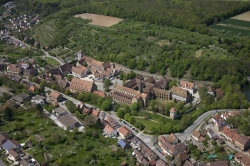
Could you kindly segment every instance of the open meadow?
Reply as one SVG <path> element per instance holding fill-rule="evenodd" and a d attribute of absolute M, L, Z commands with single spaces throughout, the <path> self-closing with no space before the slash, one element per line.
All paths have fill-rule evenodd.
<path fill-rule="evenodd" d="M 80 14 L 73 16 L 75 17 L 79 17 L 83 19 L 86 19 L 93 20 L 88 24 L 93 25 L 100 26 L 109 27 L 119 23 L 120 22 L 124 20 L 119 18 L 107 16 L 95 14 L 85 13 L 84 14 Z"/>
<path fill-rule="evenodd" d="M 250 21 L 250 11 L 249 11 L 247 12 L 246 12 L 242 14 L 240 14 L 236 16 L 232 17 L 232 19 L 234 19 L 246 21 Z"/>

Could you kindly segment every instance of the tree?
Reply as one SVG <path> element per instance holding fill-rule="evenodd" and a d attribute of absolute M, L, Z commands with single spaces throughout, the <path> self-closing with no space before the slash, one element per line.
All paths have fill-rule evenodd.
<path fill-rule="evenodd" d="M 116 114 L 117 114 L 118 117 L 122 119 L 124 118 L 125 112 L 122 108 L 119 108 Z"/>
<path fill-rule="evenodd" d="M 127 112 L 124 117 L 124 120 L 128 121 L 130 116 L 129 112 L 128 114 Z"/>
<path fill-rule="evenodd" d="M 4 109 L 3 118 L 3 119 L 8 121 L 11 120 L 12 116 L 13 118 L 13 113 L 11 108 L 7 107 Z"/>
<path fill-rule="evenodd" d="M 103 87 L 106 93 L 107 91 L 108 93 L 110 85 L 112 84 L 110 79 L 105 79 L 103 85 Z"/>
<path fill-rule="evenodd" d="M 136 121 L 135 118 L 136 117 L 130 116 L 128 120 L 129 123 L 134 124 L 135 124 Z"/>
<path fill-rule="evenodd" d="M 110 111 L 112 106 L 112 104 L 111 100 L 105 100 L 102 104 L 101 106 L 104 111 Z"/>
<path fill-rule="evenodd" d="M 138 110 L 138 105 L 135 101 L 135 103 L 131 104 L 130 108 L 132 109 L 130 110 Z"/>
<path fill-rule="evenodd" d="M 199 159 L 201 152 L 197 147 L 194 151 L 194 156 L 195 154 L 196 159 Z"/>
<path fill-rule="evenodd" d="M 169 84 L 169 89 L 173 88 L 172 87 L 177 85 L 177 82 L 175 80 L 171 80 L 171 82 Z"/>

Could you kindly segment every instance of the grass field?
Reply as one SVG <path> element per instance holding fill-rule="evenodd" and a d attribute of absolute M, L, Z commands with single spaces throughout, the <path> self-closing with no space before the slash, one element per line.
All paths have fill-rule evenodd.
<path fill-rule="evenodd" d="M 36 26 L 35 32 L 35 36 L 38 40 L 39 39 L 41 46 L 44 47 L 48 46 L 51 41 L 53 40 L 53 36 L 55 33 L 56 28 L 54 24 L 54 20 L 52 20 L 54 19 L 50 20 L 37 27 Z"/>
<path fill-rule="evenodd" d="M 250 28 L 250 22 L 248 21 L 233 19 L 229 18 L 231 19 L 227 19 L 221 22 L 221 23 L 225 24 L 229 24 L 243 27 L 247 27 Z"/>
<path fill-rule="evenodd" d="M 161 124 L 160 123 L 152 121 L 149 119 L 148 120 L 144 118 L 140 118 L 136 117 L 135 116 L 136 122 L 138 122 L 142 123 L 145 127 L 145 128 L 147 131 L 151 131 L 152 127 L 157 127 Z"/>
<path fill-rule="evenodd" d="M 217 25 L 213 25 L 209 27 L 212 29 L 222 30 L 225 31 L 229 31 L 235 34 L 240 34 L 241 33 L 243 35 L 250 35 L 250 30 L 236 28 L 234 27 L 225 26 Z"/>
<path fill-rule="evenodd" d="M 54 59 L 49 57 L 46 57 L 45 60 L 47 63 L 54 66 L 55 65 L 60 65 L 60 63 Z"/>

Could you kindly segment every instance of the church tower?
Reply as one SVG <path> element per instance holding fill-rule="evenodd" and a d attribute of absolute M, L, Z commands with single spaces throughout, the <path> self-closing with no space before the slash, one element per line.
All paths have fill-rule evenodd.
<path fill-rule="evenodd" d="M 83 51 L 81 50 L 77 53 L 77 57 L 78 61 L 81 60 L 84 55 Z"/>

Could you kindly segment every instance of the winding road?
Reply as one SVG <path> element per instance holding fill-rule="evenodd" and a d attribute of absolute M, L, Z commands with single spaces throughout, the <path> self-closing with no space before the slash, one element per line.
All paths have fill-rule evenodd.
<path fill-rule="evenodd" d="M 49 54 L 49 53 L 42 49 L 41 50 L 45 53 L 45 56 L 42 56 L 46 58 L 46 57 L 53 58 L 55 60 L 61 65 L 66 64 L 64 63 L 55 57 L 54 57 L 50 55 Z"/>

